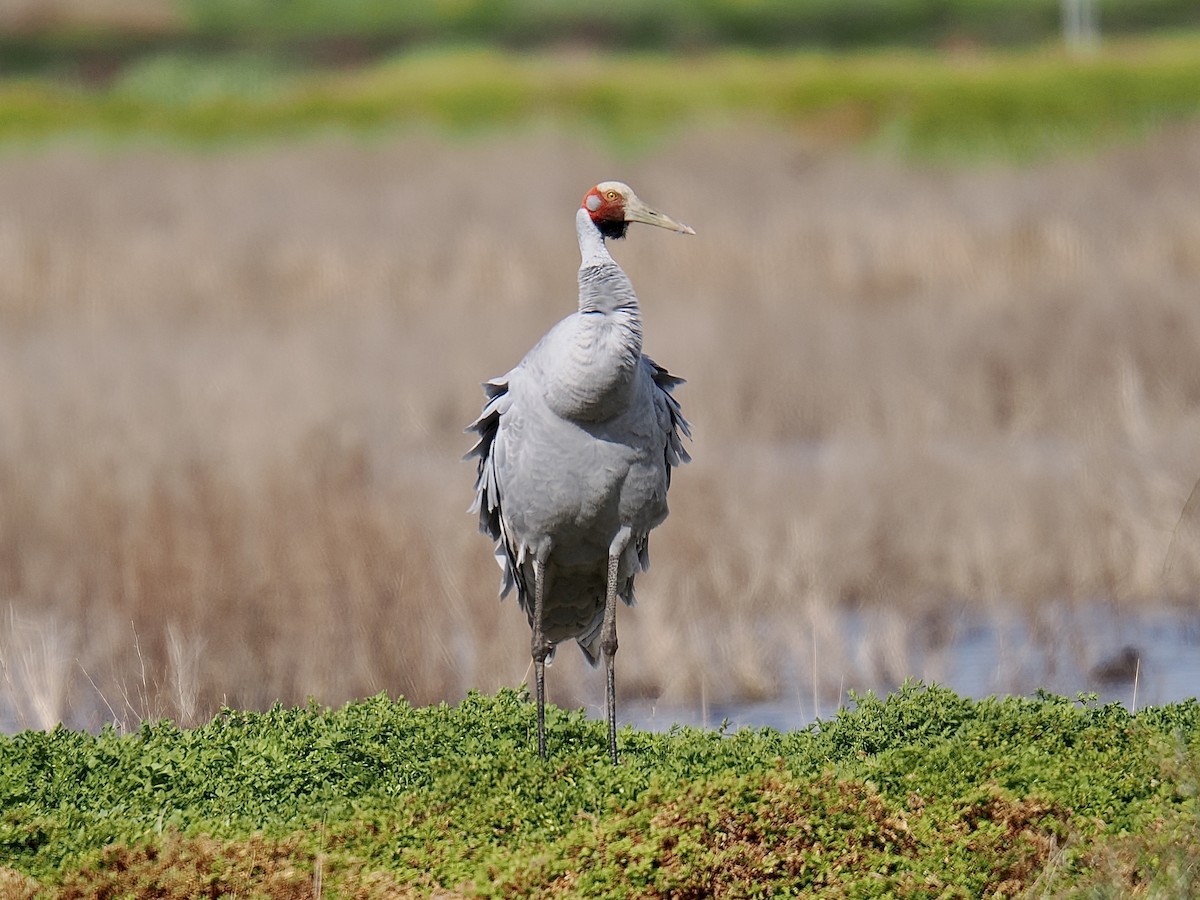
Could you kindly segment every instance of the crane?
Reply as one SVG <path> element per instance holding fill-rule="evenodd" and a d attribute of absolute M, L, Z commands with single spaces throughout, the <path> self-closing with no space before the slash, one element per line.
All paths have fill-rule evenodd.
<path fill-rule="evenodd" d="M 464 459 L 478 458 L 475 501 L 470 511 L 479 514 L 480 530 L 495 541 L 495 555 L 502 571 L 500 598 L 516 587 L 519 605 L 529 619 L 536 688 L 538 753 L 546 757 L 544 667 L 559 642 L 574 638 L 593 667 L 602 653 L 606 671 L 606 700 L 610 757 L 617 763 L 614 657 L 617 651 L 616 600 L 634 604 L 634 575 L 648 566 L 648 535 L 668 515 L 667 496 L 672 468 L 690 460 L 682 439 L 691 433 L 671 390 L 683 382 L 645 356 L 639 303 L 629 278 L 608 252 L 605 240 L 623 238 L 630 223 L 639 222 L 690 235 L 694 230 L 649 207 L 624 183 L 606 180 L 588 190 L 575 217 L 580 254 L 578 310 L 557 323 L 512 370 L 483 384 L 486 400 L 481 415 L 467 428 L 480 436 Z"/>

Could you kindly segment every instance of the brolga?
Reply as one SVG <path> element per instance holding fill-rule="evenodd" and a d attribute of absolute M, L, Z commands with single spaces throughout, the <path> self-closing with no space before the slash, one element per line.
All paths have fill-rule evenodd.
<path fill-rule="evenodd" d="M 480 436 L 467 458 L 478 457 L 475 503 L 470 511 L 479 513 L 480 530 L 495 541 L 495 555 L 502 570 L 501 599 L 514 587 L 531 628 L 531 653 L 535 672 L 538 754 L 546 756 L 544 668 L 558 643 L 574 638 L 593 667 L 604 658 L 609 750 L 614 765 L 617 761 L 614 657 L 617 650 L 616 603 L 634 604 L 634 575 L 648 567 L 648 534 L 668 515 L 667 494 L 672 468 L 690 459 L 681 439 L 691 433 L 671 390 L 683 382 L 643 354 L 643 333 L 639 302 L 628 277 L 611 256 L 605 241 L 624 237 L 630 223 L 640 222 L 691 235 L 695 231 L 646 205 L 625 183 L 601 182 L 587 192 L 575 218 L 581 259 L 578 310 L 556 324 L 510 372 L 483 384 L 487 399 L 480 417 L 467 428 Z"/>

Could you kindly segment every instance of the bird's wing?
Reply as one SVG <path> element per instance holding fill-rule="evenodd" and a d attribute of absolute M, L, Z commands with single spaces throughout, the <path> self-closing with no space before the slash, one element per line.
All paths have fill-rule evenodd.
<path fill-rule="evenodd" d="M 480 531 L 496 541 L 495 556 L 503 574 L 500 589 L 501 599 L 508 594 L 519 576 L 519 572 L 511 541 L 506 533 L 502 514 L 497 468 L 501 463 L 502 448 L 495 444 L 501 417 L 511 407 L 512 398 L 509 392 L 509 374 L 483 383 L 487 400 L 480 415 L 466 430 L 476 432 L 480 437 L 463 459 L 479 458 L 475 485 L 476 497 L 468 512 L 478 512 Z"/>
<path fill-rule="evenodd" d="M 655 393 L 655 403 L 659 428 L 665 436 L 665 461 L 669 486 L 670 469 L 692 460 L 683 443 L 683 437 L 691 438 L 690 426 L 684 417 L 679 403 L 671 393 L 676 386 L 686 383 L 684 379 L 675 376 L 649 358 L 642 357 L 650 368 L 653 381 L 657 389 Z"/>
<path fill-rule="evenodd" d="M 654 398 L 657 427 L 664 440 L 664 463 L 667 485 L 669 489 L 672 469 L 692 460 L 683 442 L 683 438 L 691 438 L 690 425 L 684 417 L 679 403 L 672 394 L 674 387 L 686 383 L 684 379 L 675 376 L 648 357 L 643 356 L 643 361 L 647 366 L 654 385 Z M 649 567 L 648 534 L 640 535 L 636 546 L 640 568 L 644 571 Z M 628 586 L 628 595 L 624 597 L 626 604 L 634 605 L 632 579 Z"/>

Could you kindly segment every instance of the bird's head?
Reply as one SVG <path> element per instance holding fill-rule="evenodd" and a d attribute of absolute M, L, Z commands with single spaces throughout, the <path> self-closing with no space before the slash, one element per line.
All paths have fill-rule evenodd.
<path fill-rule="evenodd" d="M 605 238 L 623 238 L 630 222 L 638 222 L 653 225 L 686 234 L 695 234 L 693 229 L 655 210 L 639 199 L 628 185 L 614 181 L 606 181 L 598 184 L 589 190 L 583 199 L 582 206 L 589 214 L 592 221 Z"/>

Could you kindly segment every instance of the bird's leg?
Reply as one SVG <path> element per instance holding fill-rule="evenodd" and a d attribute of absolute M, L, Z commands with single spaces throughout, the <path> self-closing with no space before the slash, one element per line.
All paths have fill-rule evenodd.
<path fill-rule="evenodd" d="M 539 556 L 535 561 L 535 593 L 531 645 L 531 652 L 535 669 L 537 713 L 538 754 L 543 760 L 546 756 L 545 717 L 545 661 L 549 652 L 549 645 L 545 638 L 543 622 L 545 579 L 545 560 Z"/>
<path fill-rule="evenodd" d="M 618 645 L 616 630 L 616 581 L 620 555 L 609 555 L 608 566 L 605 609 L 601 635 L 601 646 L 604 656 L 607 683 L 606 692 L 609 745 L 610 754 L 613 764 L 617 765 L 615 679 L 614 658 Z"/>
<path fill-rule="evenodd" d="M 618 647 L 616 619 L 617 585 L 620 559 L 630 538 L 630 528 L 624 527 L 620 531 L 610 547 L 609 551 L 604 616 L 602 625 L 600 646 L 604 655 L 606 674 L 606 697 L 610 755 L 614 766 L 618 763 L 616 736 L 616 700 L 614 658 Z"/>

